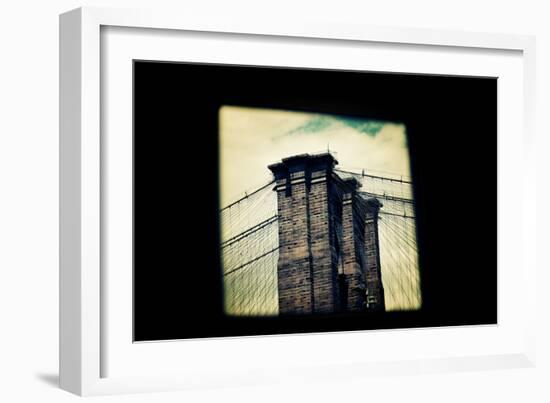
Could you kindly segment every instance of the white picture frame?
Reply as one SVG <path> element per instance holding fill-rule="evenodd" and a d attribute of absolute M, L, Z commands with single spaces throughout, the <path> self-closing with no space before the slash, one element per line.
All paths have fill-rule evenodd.
<path fill-rule="evenodd" d="M 535 312 L 536 271 L 533 235 L 535 230 L 534 199 L 534 161 L 525 159 L 534 145 L 535 40 L 531 36 L 375 27 L 316 21 L 282 21 L 236 19 L 224 20 L 139 10 L 81 8 L 60 15 L 60 385 L 64 389 L 80 395 L 90 395 L 178 389 L 216 385 L 241 385 L 270 382 L 292 381 L 299 374 L 300 378 L 331 379 L 337 371 L 338 377 L 365 376 L 375 373 L 397 374 L 439 371 L 532 366 L 535 361 L 535 319 L 529 314 Z M 396 53 L 408 47 L 417 52 L 452 52 L 451 57 L 459 57 L 462 51 L 480 56 L 514 53 L 509 69 L 502 81 L 520 97 L 511 105 L 499 98 L 499 251 L 499 325 L 396 331 L 343 332 L 335 334 L 235 338 L 139 344 L 132 343 L 126 319 L 124 328 L 105 330 L 111 310 L 121 317 L 128 308 L 128 288 L 119 283 L 128 280 L 127 273 L 112 285 L 120 288 L 126 305 L 112 305 L 103 286 L 102 193 L 104 176 L 101 133 L 108 129 L 102 121 L 102 92 L 124 90 L 102 87 L 102 31 L 109 27 L 130 31 L 141 29 L 171 32 L 215 33 L 253 39 L 254 43 L 295 43 L 305 46 L 318 40 L 335 49 L 351 44 L 387 47 L 396 46 Z M 366 338 L 383 338 L 401 345 L 405 341 L 422 343 L 416 355 L 409 355 L 397 348 L 391 356 L 382 348 L 379 355 L 358 355 L 353 362 L 317 360 L 307 347 L 317 343 L 356 346 Z M 500 216 L 513 207 L 506 203 L 513 191 L 506 184 L 511 177 L 516 183 L 516 203 L 521 198 L 520 219 L 501 227 Z M 452 74 L 435 56 L 427 54 L 423 64 L 394 71 Z M 230 63 L 244 60 L 269 65 L 275 63 L 256 53 L 246 60 L 246 45 L 235 61 L 228 55 L 206 60 L 198 51 L 192 61 Z M 506 266 L 520 266 L 522 275 L 521 306 L 513 308 L 514 298 L 508 291 L 512 287 Z M 472 62 L 461 74 L 492 75 L 488 58 L 486 67 Z M 224 354 L 240 354 L 242 363 L 223 366 Z M 279 360 L 281 348 L 294 350 L 293 361 Z M 525 240 L 516 248 L 508 248 L 515 234 Z M 453 341 L 463 340 L 463 349 L 445 347 Z M 514 156 L 520 162 L 511 170 L 509 156 Z M 312 57 L 299 62 L 304 66 L 316 63 Z M 106 368 L 106 362 L 116 362 L 116 372 Z M 386 69 L 381 65 L 378 69 L 391 70 L 394 57 Z M 337 369 L 329 378 L 326 369 Z M 345 67 L 349 68 L 353 60 L 348 57 Z M 156 61 L 163 55 L 150 53 Z M 216 361 L 220 364 L 215 371 L 211 367 Z M 150 44 L 162 40 L 158 35 Z M 425 67 L 430 59 L 434 66 Z"/>

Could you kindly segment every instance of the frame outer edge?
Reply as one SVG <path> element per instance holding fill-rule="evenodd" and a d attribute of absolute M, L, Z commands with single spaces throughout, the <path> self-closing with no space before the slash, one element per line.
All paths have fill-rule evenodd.
<path fill-rule="evenodd" d="M 60 15 L 59 22 L 60 35 L 59 40 L 60 51 L 59 56 L 59 176 L 59 379 L 60 388 L 79 395 L 82 391 L 82 343 L 81 310 L 82 306 L 81 281 L 81 154 L 81 99 L 82 91 L 81 28 L 82 16 L 81 9 L 76 9 Z"/>
<path fill-rule="evenodd" d="M 100 250 L 100 199 L 101 195 L 100 184 L 101 155 L 100 146 L 100 29 L 101 22 L 96 14 L 85 9 L 80 9 L 81 22 L 80 31 L 81 80 L 80 85 L 80 117 L 80 178 L 79 189 L 81 198 L 80 203 L 80 245 L 81 249 L 80 260 L 80 269 L 81 277 L 79 285 L 81 296 L 81 308 L 79 321 L 81 328 L 81 395 L 95 395 L 101 376 L 100 368 L 101 358 L 101 290 L 100 283 L 101 273 Z"/>
<path fill-rule="evenodd" d="M 539 134 L 537 127 L 537 42 L 535 35 L 525 36 L 525 43 L 523 51 L 524 85 L 524 142 L 525 146 L 524 155 L 524 192 L 523 221 L 524 234 L 530 233 L 534 234 L 535 240 L 533 241 L 526 237 L 523 239 L 524 257 L 524 265 L 527 293 L 527 304 L 525 338 L 525 357 L 533 367 L 537 365 L 537 330 L 536 326 L 538 309 L 540 300 L 538 296 L 539 289 L 538 285 L 541 274 L 538 261 L 537 222 L 537 211 L 538 207 L 537 186 L 538 181 L 537 176 L 537 144 L 540 144 Z M 527 199 L 530 195 L 534 195 L 531 199 Z"/>
<path fill-rule="evenodd" d="M 302 18 L 290 17 L 284 21 L 273 21 L 269 18 L 259 19 L 250 19 L 245 22 L 233 20 L 226 15 L 197 13 L 184 13 L 181 8 L 169 8 L 162 11 L 152 8 L 131 8 L 86 6 L 82 8 L 84 15 L 95 16 L 97 24 L 136 28 L 169 29 L 200 32 L 214 32 L 228 34 L 238 34 L 309 39 L 370 42 L 432 46 L 468 47 L 482 49 L 525 50 L 529 45 L 531 39 L 529 35 L 522 34 L 466 31 L 447 29 L 422 28 L 399 26 L 380 26 L 376 25 L 333 21 L 320 21 L 314 18 Z"/>
<path fill-rule="evenodd" d="M 524 35 L 464 32 L 406 28 L 350 26 L 340 24 L 294 23 L 290 22 L 282 26 L 270 24 L 249 23 L 245 26 L 232 24 L 228 19 L 197 22 L 190 16 L 186 17 L 155 13 L 144 10 L 89 7 L 83 7 L 60 15 L 59 58 L 59 122 L 60 128 L 59 155 L 59 252 L 60 256 L 59 277 L 59 344 L 60 388 L 79 395 L 115 394 L 122 389 L 128 392 L 126 380 L 123 387 L 112 380 L 100 378 L 100 247 L 100 191 L 99 86 L 100 72 L 99 37 L 100 25 L 114 25 L 163 29 L 172 29 L 309 38 L 366 41 L 491 49 L 522 50 L 526 56 L 526 91 L 533 100 L 526 106 L 526 132 L 534 136 L 533 110 L 535 83 L 535 38 Z M 523 366 L 534 365 L 534 337 L 527 337 L 527 352 L 519 355 Z M 170 382 L 161 381 L 160 390 L 175 389 Z M 145 386 L 146 390 L 157 389 Z"/>

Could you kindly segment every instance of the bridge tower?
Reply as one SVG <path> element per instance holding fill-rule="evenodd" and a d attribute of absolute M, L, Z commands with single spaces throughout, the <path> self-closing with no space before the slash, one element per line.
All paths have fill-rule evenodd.
<path fill-rule="evenodd" d="M 360 185 L 356 179 L 342 179 L 333 170 L 338 161 L 329 153 L 315 155 L 303 154 L 290 157 L 268 167 L 274 174 L 276 185 L 274 190 L 277 192 L 279 235 L 278 286 L 280 315 L 347 312 L 355 312 L 384 309 L 384 296 L 381 278 L 377 219 L 381 205 L 377 199 L 365 200 L 357 191 Z"/>

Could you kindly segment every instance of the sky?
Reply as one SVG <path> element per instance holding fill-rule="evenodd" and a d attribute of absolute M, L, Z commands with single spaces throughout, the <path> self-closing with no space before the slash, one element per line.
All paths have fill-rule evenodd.
<path fill-rule="evenodd" d="M 220 110 L 220 131 L 221 207 L 225 206 L 235 200 L 266 183 L 272 175 L 267 166 L 289 156 L 304 153 L 317 153 L 329 150 L 337 157 L 340 169 L 367 169 L 371 171 L 409 177 L 410 171 L 405 126 L 399 123 L 385 122 L 333 115 L 230 106 L 222 106 Z"/>

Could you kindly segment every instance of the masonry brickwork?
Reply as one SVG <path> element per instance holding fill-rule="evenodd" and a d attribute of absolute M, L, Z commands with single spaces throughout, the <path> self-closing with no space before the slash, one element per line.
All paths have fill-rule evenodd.
<path fill-rule="evenodd" d="M 343 180 L 333 170 L 337 162 L 330 153 L 314 155 L 304 154 L 284 159 L 279 163 L 268 166 L 275 176 L 278 205 L 279 244 L 278 279 L 279 309 L 280 315 L 313 314 L 344 312 L 355 312 L 384 309 L 384 296 L 381 278 L 377 220 L 380 203 L 375 199 L 366 200 L 358 193 L 359 183 L 354 179 Z"/>
<path fill-rule="evenodd" d="M 385 310 L 384 291 L 382 284 L 382 278 L 380 260 L 378 222 L 378 215 L 381 204 L 377 199 L 369 199 L 366 201 L 367 207 L 367 211 L 364 230 L 365 231 L 364 238 L 365 267 L 366 281 L 366 306 L 368 310 L 381 311 Z"/>

